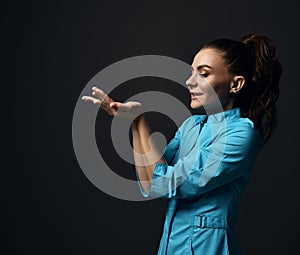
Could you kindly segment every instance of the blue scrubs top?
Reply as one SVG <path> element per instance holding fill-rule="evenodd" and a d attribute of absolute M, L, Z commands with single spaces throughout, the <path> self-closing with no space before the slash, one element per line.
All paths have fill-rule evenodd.
<path fill-rule="evenodd" d="M 186 119 L 178 129 L 174 137 L 165 148 L 163 156 L 166 164 L 157 162 L 154 170 L 150 192 L 144 191 L 137 175 L 141 192 L 145 197 L 154 197 L 167 198 L 168 202 L 163 231 L 158 251 L 159 255 L 177 255 L 191 254 L 216 255 L 241 254 L 241 250 L 233 231 L 235 226 L 240 198 L 251 176 L 251 170 L 254 165 L 256 157 L 262 144 L 262 138 L 260 132 L 254 128 L 253 122 L 248 118 L 241 117 L 241 108 L 234 108 L 226 111 L 210 115 L 193 115 Z"/>

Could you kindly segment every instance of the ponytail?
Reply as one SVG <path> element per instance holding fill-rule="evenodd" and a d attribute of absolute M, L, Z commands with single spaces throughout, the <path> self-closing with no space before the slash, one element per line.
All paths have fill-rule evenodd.
<path fill-rule="evenodd" d="M 264 143 L 268 141 L 277 126 L 277 110 L 276 103 L 278 99 L 280 91 L 279 90 L 279 82 L 282 71 L 282 67 L 276 56 L 276 48 L 273 42 L 268 37 L 257 35 L 249 34 L 241 37 L 241 42 L 250 48 L 251 53 L 252 67 L 253 72 L 252 77 L 253 95 L 248 106 L 245 110 L 245 114 L 252 120 L 260 130 L 264 138 Z"/>

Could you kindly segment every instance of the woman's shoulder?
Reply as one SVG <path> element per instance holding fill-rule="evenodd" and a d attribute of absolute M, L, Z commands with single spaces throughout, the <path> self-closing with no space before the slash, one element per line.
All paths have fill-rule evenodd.
<path fill-rule="evenodd" d="M 243 117 L 240 112 L 240 108 L 235 108 L 230 110 L 219 113 L 212 115 L 191 115 L 183 121 L 179 128 L 178 128 L 181 133 L 190 132 L 195 126 L 205 124 L 207 131 L 207 127 L 211 131 L 210 134 L 214 134 L 219 136 L 223 134 L 223 135 L 236 137 L 238 136 L 247 139 L 251 137 L 255 137 L 259 141 L 261 137 L 260 131 L 256 128 L 253 121 L 247 117 Z"/>
<path fill-rule="evenodd" d="M 242 143 L 252 143 L 262 144 L 262 136 L 260 130 L 256 128 L 252 120 L 246 117 L 241 117 L 237 119 L 236 120 L 236 121 L 229 122 L 226 126 L 226 132 L 225 132 L 228 139 L 232 139 L 240 141 Z"/>

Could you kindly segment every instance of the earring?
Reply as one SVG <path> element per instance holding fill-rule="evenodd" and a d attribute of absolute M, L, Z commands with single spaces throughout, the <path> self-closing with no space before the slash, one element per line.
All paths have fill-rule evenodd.
<path fill-rule="evenodd" d="M 231 98 L 235 97 L 236 93 L 234 92 L 230 92 L 229 95 Z"/>

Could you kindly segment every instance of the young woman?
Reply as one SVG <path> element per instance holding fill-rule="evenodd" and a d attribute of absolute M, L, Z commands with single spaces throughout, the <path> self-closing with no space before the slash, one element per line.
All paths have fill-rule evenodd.
<path fill-rule="evenodd" d="M 281 65 L 276 57 L 276 49 L 274 44 L 268 37 L 250 34 L 243 36 L 241 40 L 221 39 L 211 41 L 204 45 L 194 58 L 192 65 L 192 76 L 185 82 L 191 94 L 191 108 L 199 110 L 199 114 L 193 115 L 186 119 L 178 129 L 174 137 L 167 145 L 161 158 L 149 139 L 150 133 L 144 114 L 140 114 L 132 123 L 133 146 L 137 177 L 140 186 L 141 192 L 145 197 L 152 196 L 165 198 L 169 200 L 161 239 L 158 254 L 182 255 L 187 254 L 221 255 L 242 253 L 234 232 L 240 198 L 251 176 L 251 172 L 257 155 L 262 145 L 267 142 L 273 132 L 276 125 L 276 104 L 279 94 L 279 82 L 282 70 Z M 83 100 L 98 104 L 112 116 L 135 116 L 138 111 L 142 112 L 142 105 L 138 102 L 129 102 L 125 103 L 115 102 L 100 89 L 94 86 L 93 91 L 94 97 L 84 96 Z"/>

